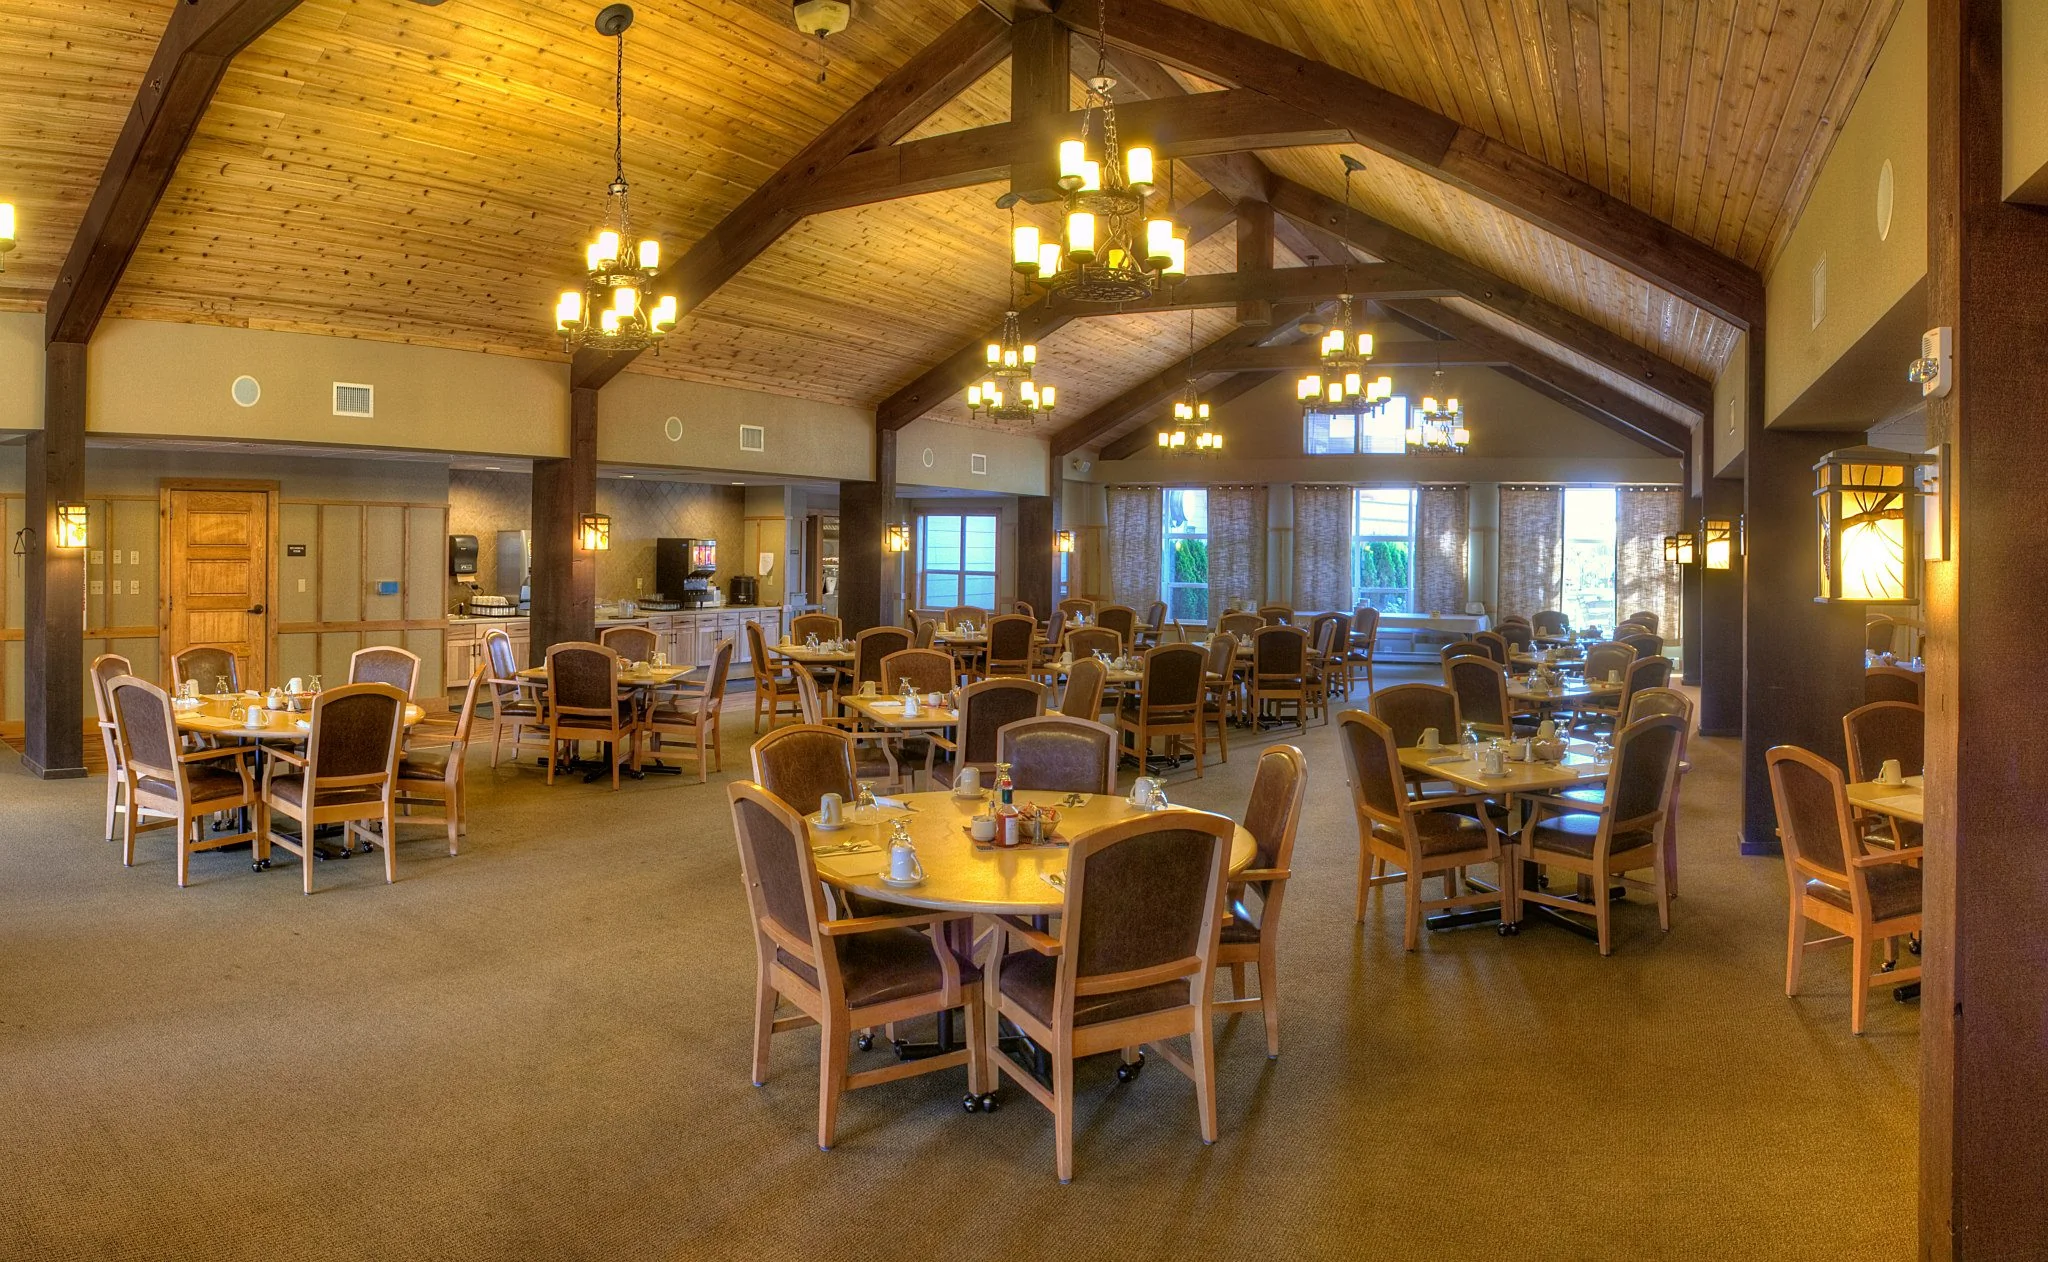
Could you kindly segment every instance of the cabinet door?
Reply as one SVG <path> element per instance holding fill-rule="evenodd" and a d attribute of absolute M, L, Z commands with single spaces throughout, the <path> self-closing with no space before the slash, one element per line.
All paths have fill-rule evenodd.
<path fill-rule="evenodd" d="M 721 638 L 716 619 L 706 617 L 699 620 L 696 635 L 696 666 L 707 668 L 711 665 Z"/>
<path fill-rule="evenodd" d="M 474 640 L 449 640 L 444 643 L 444 688 L 451 693 L 467 686 L 469 676 L 474 667 L 478 643 Z"/>

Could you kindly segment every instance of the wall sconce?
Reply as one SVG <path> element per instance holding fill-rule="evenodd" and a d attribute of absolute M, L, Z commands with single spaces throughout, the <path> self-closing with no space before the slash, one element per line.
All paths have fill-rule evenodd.
<path fill-rule="evenodd" d="M 1073 531 L 1068 529 L 1056 531 L 1054 545 L 1056 552 L 1072 554 L 1075 550 L 1075 535 Z"/>
<path fill-rule="evenodd" d="M 1696 554 L 1696 537 L 1691 531 L 1664 536 L 1664 558 L 1667 563 L 1680 566 L 1689 566 L 1694 563 Z"/>
<path fill-rule="evenodd" d="M 898 522 L 885 525 L 884 544 L 885 551 L 892 554 L 906 553 L 910 547 L 910 525 L 906 522 Z"/>
<path fill-rule="evenodd" d="M 88 542 L 88 511 L 85 503 L 61 502 L 56 506 L 55 533 L 54 547 L 66 549 L 84 549 Z"/>
<path fill-rule="evenodd" d="M 0 201 L 0 255 L 4 255 L 16 248 L 16 218 L 15 207 L 11 203 Z M 4 272 L 4 266 L 0 266 L 0 272 Z"/>
<path fill-rule="evenodd" d="M 1918 470 L 1924 456 L 1863 445 L 1828 453 L 1815 466 L 1820 569 L 1818 602 L 1909 605 L 1918 599 L 1921 556 L 1920 544 L 1921 508 L 1912 502 L 1919 493 Z"/>
<path fill-rule="evenodd" d="M 1705 569 L 1724 571 L 1731 569 L 1735 546 L 1734 521 L 1708 518 L 1703 522 L 1704 559 Z"/>
<path fill-rule="evenodd" d="M 589 552 L 605 551 L 609 549 L 610 518 L 603 514 L 586 514 L 581 517 L 578 530 L 578 545 L 581 550 Z"/>

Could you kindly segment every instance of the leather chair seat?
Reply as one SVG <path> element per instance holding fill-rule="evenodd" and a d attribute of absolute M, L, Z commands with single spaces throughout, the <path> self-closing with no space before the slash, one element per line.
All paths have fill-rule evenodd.
<path fill-rule="evenodd" d="M 1532 838 L 1533 848 L 1591 859 L 1602 818 L 1596 813 L 1571 813 L 1545 819 L 1537 825 Z M 1655 844 L 1656 839 L 1648 829 L 1614 835 L 1611 844 L 1611 853 L 1618 854 Z"/>
<path fill-rule="evenodd" d="M 501 718 L 523 717 L 528 718 L 537 717 L 540 709 L 537 705 L 525 702 L 507 702 L 494 705 L 494 716 Z"/>
<path fill-rule="evenodd" d="M 591 730 L 602 732 L 609 730 L 603 720 L 594 715 L 564 714 L 559 718 L 558 727 L 565 731 L 572 729 Z M 619 700 L 617 708 L 617 716 L 622 723 L 631 721 L 635 716 L 636 708 L 635 703 L 629 698 Z"/>
<path fill-rule="evenodd" d="M 444 780 L 451 747 L 439 746 L 408 750 L 403 754 L 397 771 L 401 780 L 425 780 L 440 782 Z"/>
<path fill-rule="evenodd" d="M 244 783 L 240 775 L 222 768 L 191 764 L 186 774 L 190 802 L 197 803 L 236 797 L 242 795 Z M 159 778 L 145 776 L 139 778 L 139 791 L 143 794 L 167 800 L 175 800 L 179 794 L 174 783 Z"/>
<path fill-rule="evenodd" d="M 375 785 L 329 791 L 321 794 L 315 804 L 319 809 L 347 805 L 375 804 L 381 801 L 381 792 Z M 276 801 L 303 809 L 304 776 L 275 777 L 270 783 L 270 796 Z"/>
<path fill-rule="evenodd" d="M 1229 908 L 1232 919 L 1221 928 L 1220 941 L 1226 944 L 1257 944 L 1260 940 L 1260 925 L 1250 917 L 1246 908 L 1241 905 L 1234 905 Z"/>
<path fill-rule="evenodd" d="M 1053 998 L 1058 966 L 1058 959 L 1028 950 L 1005 955 L 1000 972 L 1000 991 L 1041 1023 L 1050 1025 L 1053 1018 Z M 1133 990 L 1075 997 L 1074 1019 L 1077 1027 L 1130 1017 L 1188 1004 L 1191 992 L 1187 981 L 1178 980 Z"/>
<path fill-rule="evenodd" d="M 917 929 L 897 928 L 853 935 L 837 941 L 846 1002 L 854 1008 L 937 992 L 943 988 L 943 975 L 933 939 Z M 815 987 L 819 984 L 815 970 L 778 947 L 777 962 Z M 980 972 L 971 962 L 961 961 L 958 969 L 963 987 L 979 982 Z"/>
<path fill-rule="evenodd" d="M 1452 810 L 1432 810 L 1413 813 L 1412 817 L 1422 855 L 1426 857 L 1486 849 L 1488 842 L 1487 830 L 1473 817 Z M 1373 835 L 1381 841 L 1398 848 L 1405 848 L 1407 843 L 1400 830 L 1384 825 L 1374 824 Z"/>
<path fill-rule="evenodd" d="M 1884 864 L 1866 870 L 1874 920 L 1882 921 L 1919 914 L 1922 910 L 1922 875 L 1919 868 L 1900 864 Z M 1804 888 L 1808 895 L 1846 911 L 1852 910 L 1852 900 L 1848 890 L 1819 880 L 1809 880 Z"/>

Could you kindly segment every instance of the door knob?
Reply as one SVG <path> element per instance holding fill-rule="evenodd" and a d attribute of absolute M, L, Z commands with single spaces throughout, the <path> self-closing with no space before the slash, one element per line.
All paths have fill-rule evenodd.
<path fill-rule="evenodd" d="M 251 615 L 261 615 L 266 612 L 264 604 L 257 604 L 246 611 Z"/>

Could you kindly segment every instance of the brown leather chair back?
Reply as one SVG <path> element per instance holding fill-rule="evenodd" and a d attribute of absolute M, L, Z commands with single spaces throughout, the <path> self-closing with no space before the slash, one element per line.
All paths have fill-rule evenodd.
<path fill-rule="evenodd" d="M 1010 763 L 1013 783 L 1018 790 L 1104 794 L 1115 792 L 1116 732 L 1108 726 L 1094 720 L 1063 715 L 1044 715 L 1006 723 L 997 733 L 995 761 Z"/>
<path fill-rule="evenodd" d="M 1795 886 L 1803 883 L 1801 868 L 1847 890 L 1850 858 L 1858 851 L 1839 769 L 1797 746 L 1779 746 L 1768 750 L 1766 756 L 1780 836 Z"/>
<path fill-rule="evenodd" d="M 1295 746 L 1283 744 L 1267 748 L 1260 756 L 1243 821 L 1258 850 L 1252 866 L 1261 869 L 1284 869 L 1288 867 L 1303 806 L 1308 775 L 1305 755 Z M 1267 883 L 1260 883 L 1262 897 Z"/>
<path fill-rule="evenodd" d="M 1461 729 L 1457 695 L 1449 686 L 1417 683 L 1390 686 L 1373 693 L 1368 702 L 1370 713 L 1390 729 L 1398 747 L 1413 747 L 1420 743 L 1422 733 L 1426 728 L 1436 727 L 1440 741 L 1448 743 L 1457 741 Z"/>
<path fill-rule="evenodd" d="M 1919 775 L 1924 773 L 1925 711 L 1920 705 L 1902 701 L 1882 701 L 1867 704 L 1848 713 L 1843 719 L 1849 776 L 1852 780 L 1869 781 L 1876 779 L 1885 761 L 1892 758 L 1899 761 L 1904 775 Z"/>
<path fill-rule="evenodd" d="M 1866 703 L 1885 701 L 1897 701 L 1920 705 L 1923 697 L 1923 677 L 1921 673 L 1899 666 L 1874 666 L 1866 668 L 1864 675 L 1864 691 Z"/>
<path fill-rule="evenodd" d="M 351 656 L 349 678 L 351 684 L 381 683 L 397 688 L 409 698 L 415 690 L 420 664 L 418 656 L 404 649 L 390 646 L 375 646 L 358 650 Z"/>
<path fill-rule="evenodd" d="M 1338 715 L 1339 741 L 1343 752 L 1355 810 L 1369 822 L 1389 827 L 1400 827 L 1408 794 L 1398 759 L 1398 747 L 1392 730 L 1382 721 L 1363 711 L 1351 710 Z"/>
<path fill-rule="evenodd" d="M 1156 633 L 1163 629 L 1167 620 L 1167 604 L 1163 601 L 1154 601 L 1148 608 L 1142 625 L 1143 629 Z"/>
<path fill-rule="evenodd" d="M 960 689 L 958 705 L 959 722 L 956 730 L 960 764 L 990 768 L 997 759 L 997 734 L 1003 726 L 1044 713 L 1046 687 L 1033 680 L 1009 677 L 998 677 L 975 682 Z"/>
<path fill-rule="evenodd" d="M 493 678 L 500 681 L 514 681 L 520 666 L 514 656 L 513 647 L 509 636 L 502 630 L 493 629 L 486 632 L 485 639 L 486 652 Z"/>
<path fill-rule="evenodd" d="M 178 740 L 169 695 L 155 685 L 129 674 L 109 679 L 107 686 L 122 764 L 136 777 L 148 777 L 179 786 Z"/>
<path fill-rule="evenodd" d="M 1628 615 L 1626 621 L 1640 625 L 1653 634 L 1661 634 L 1661 620 L 1656 613 L 1645 611 L 1639 611 Z"/>
<path fill-rule="evenodd" d="M 1266 605 L 1259 608 L 1257 612 L 1266 625 L 1281 626 L 1292 625 L 1295 617 L 1295 611 L 1285 605 Z"/>
<path fill-rule="evenodd" d="M 1474 634 L 1471 639 L 1484 647 L 1486 655 L 1502 665 L 1508 665 L 1510 658 L 1510 643 L 1502 634 L 1492 631 L 1482 631 Z"/>
<path fill-rule="evenodd" d="M 1078 613 L 1084 615 L 1093 615 L 1096 606 L 1094 601 L 1081 598 L 1071 597 L 1058 602 L 1058 611 L 1071 617 Z"/>
<path fill-rule="evenodd" d="M 1149 650 L 1144 654 L 1139 704 L 1147 713 L 1156 714 L 1199 708 L 1204 696 L 1206 653 L 1198 646 L 1187 644 L 1166 644 Z"/>
<path fill-rule="evenodd" d="M 1140 818 L 1129 830 L 1115 825 L 1079 837 L 1071 844 L 1063 934 L 1075 982 L 1098 981 L 1194 959 L 1204 968 L 1213 956 L 1224 865 L 1234 827 L 1227 819 L 1196 811 L 1168 810 Z"/>
<path fill-rule="evenodd" d="M 1625 726 L 1615 737 L 1607 792 L 1608 812 L 1612 827 L 1618 830 L 1634 821 L 1659 819 L 1666 809 L 1685 730 L 1684 721 L 1674 716 L 1656 716 Z"/>
<path fill-rule="evenodd" d="M 744 781 L 730 785 L 728 792 L 740 853 L 743 878 L 755 922 L 770 921 L 802 947 L 788 953 L 814 970 L 822 990 L 829 980 L 819 968 L 822 953 L 816 932 L 822 894 L 801 815 L 794 806 L 759 784 Z M 756 928 L 756 936 L 765 938 L 767 930 Z M 772 954 L 772 948 L 764 943 L 762 951 Z"/>
<path fill-rule="evenodd" d="M 1528 625 L 1523 623 L 1507 623 L 1498 628 L 1498 634 L 1508 644 L 1510 653 L 1529 651 L 1532 644 L 1532 632 Z"/>
<path fill-rule="evenodd" d="M 855 638 L 854 686 L 874 680 L 880 687 L 882 662 L 888 655 L 911 648 L 912 636 L 907 630 L 893 627 L 874 627 L 862 631 Z"/>
<path fill-rule="evenodd" d="M 1617 637 L 1617 642 L 1625 644 L 1634 650 L 1638 659 L 1663 655 L 1664 642 L 1660 635 L 1645 631 Z"/>
<path fill-rule="evenodd" d="M 1134 642 L 1137 616 L 1135 610 L 1123 605 L 1109 605 L 1099 609 L 1094 617 L 1097 628 L 1116 632 L 1124 649 L 1130 647 Z"/>
<path fill-rule="evenodd" d="M 1562 611 L 1550 610 L 1540 610 L 1531 616 L 1531 625 L 1534 635 L 1547 638 L 1561 638 L 1569 634 L 1571 624 L 1569 618 Z"/>
<path fill-rule="evenodd" d="M 1102 712 L 1107 670 L 1100 661 L 1092 657 L 1076 659 L 1067 673 L 1065 688 L 1059 712 L 1063 715 L 1093 720 Z"/>
<path fill-rule="evenodd" d="M 927 649 L 933 646 L 939 626 L 938 621 L 931 619 L 920 619 L 917 624 L 914 640 L 914 646 L 919 649 Z"/>
<path fill-rule="evenodd" d="M 1485 656 L 1454 657 L 1444 664 L 1446 683 L 1456 695 L 1460 722 L 1475 724 L 1496 734 L 1506 734 L 1508 719 L 1505 672 L 1500 664 Z M 1443 739 L 1448 742 L 1454 739 L 1454 734 L 1444 732 Z"/>
<path fill-rule="evenodd" d="M 837 616 L 819 612 L 799 614 L 790 621 L 789 637 L 795 644 L 804 644 L 810 635 L 816 635 L 822 640 L 835 640 L 841 637 L 842 622 Z"/>
<path fill-rule="evenodd" d="M 1072 629 L 1066 633 L 1065 647 L 1077 659 L 1094 656 L 1099 652 L 1108 654 L 1113 657 L 1121 655 L 1125 647 L 1122 637 L 1112 629 L 1091 625 Z"/>
<path fill-rule="evenodd" d="M 309 811 L 321 805 L 323 794 L 357 792 L 391 784 L 400 752 L 406 696 L 396 685 L 380 682 L 364 682 L 327 690 L 315 696 L 309 717 L 305 806 Z"/>
<path fill-rule="evenodd" d="M 1876 617 L 1866 621 L 1866 651 L 1882 653 L 1895 651 L 1896 631 L 1900 624 L 1896 620 L 1886 617 Z"/>
<path fill-rule="evenodd" d="M 909 678 L 917 691 L 924 694 L 950 692 L 956 677 L 953 658 L 943 651 L 927 648 L 914 648 L 894 653 L 883 659 L 881 666 L 883 678 L 878 687 L 885 696 L 899 692 L 903 678 Z"/>
<path fill-rule="evenodd" d="M 561 713 L 612 718 L 618 705 L 617 688 L 619 658 L 617 653 L 604 646 L 581 642 L 565 642 L 550 646 L 547 655 L 549 705 Z"/>
<path fill-rule="evenodd" d="M 654 632 L 646 627 L 632 626 L 618 626 L 604 629 L 600 634 L 599 642 L 617 652 L 622 659 L 629 662 L 651 661 L 659 640 Z"/>
<path fill-rule="evenodd" d="M 1261 626 L 1253 638 L 1253 664 L 1255 676 L 1265 679 L 1289 679 L 1303 676 L 1307 665 L 1308 641 L 1306 632 L 1299 628 L 1283 624 Z"/>
<path fill-rule="evenodd" d="M 1030 668 L 1036 629 L 1035 623 L 1028 615 L 1006 614 L 991 619 L 987 626 L 988 669 L 994 674 L 1003 671 L 1022 672 Z"/>
<path fill-rule="evenodd" d="M 1370 651 L 1376 641 L 1376 637 L 1381 614 L 1377 608 L 1367 605 L 1361 605 L 1354 610 L 1352 617 L 1352 641 L 1354 646 Z"/>
<path fill-rule="evenodd" d="M 1487 645 L 1475 639 L 1468 638 L 1447 643 L 1440 650 L 1440 661 L 1446 662 L 1456 657 L 1482 657 L 1491 660 L 1493 656 Z"/>
<path fill-rule="evenodd" d="M 1617 712 L 1625 715 L 1629 712 L 1634 697 L 1640 691 L 1669 688 L 1672 665 L 1670 659 L 1660 656 L 1640 658 L 1631 663 L 1624 672 L 1625 685 L 1621 699 L 1617 707 Z"/>
<path fill-rule="evenodd" d="M 1693 701 L 1682 692 L 1667 687 L 1645 689 L 1633 692 L 1622 715 L 1624 725 L 1658 715 L 1672 715 L 1685 720 L 1689 729 L 1693 711 Z"/>
<path fill-rule="evenodd" d="M 1060 647 L 1062 635 L 1066 625 L 1067 615 L 1064 609 L 1057 609 L 1046 622 L 1045 636 L 1048 646 L 1056 653 Z"/>
<path fill-rule="evenodd" d="M 218 680 L 224 676 L 229 682 L 228 691 L 240 690 L 240 685 L 237 655 L 228 649 L 211 646 L 192 646 L 175 655 L 172 660 L 172 676 L 174 688 L 188 679 L 196 681 L 201 692 L 210 694 L 219 691 Z"/>
<path fill-rule="evenodd" d="M 1239 611 L 1225 614 L 1220 620 L 1218 626 L 1219 631 L 1230 633 L 1241 643 L 1249 642 L 1267 622 L 1257 613 Z"/>
<path fill-rule="evenodd" d="M 118 733 L 116 729 L 111 697 L 108 690 L 110 682 L 115 678 L 133 674 L 132 663 L 127 657 L 115 654 L 101 654 L 92 661 L 88 673 L 94 697 L 96 722 L 99 726 L 103 744 L 103 751 L 109 762 L 109 775 L 118 779 L 121 767 Z"/>
<path fill-rule="evenodd" d="M 1205 673 L 1227 683 L 1234 677 L 1238 639 L 1230 632 L 1220 631 L 1210 637 L 1207 645 L 1205 665 Z"/>
<path fill-rule="evenodd" d="M 946 629 L 958 628 L 962 623 L 970 622 L 978 627 L 984 625 L 988 620 L 988 611 L 978 606 L 960 605 L 947 609 L 944 614 L 944 622 Z"/>
<path fill-rule="evenodd" d="M 1593 644 L 1585 649 L 1583 658 L 1584 678 L 1590 683 L 1599 683 L 1607 681 L 1611 673 L 1620 671 L 1624 680 L 1628 669 L 1636 659 L 1636 653 L 1632 645 L 1609 641 Z"/>
<path fill-rule="evenodd" d="M 755 742 L 750 751 L 753 779 L 801 815 L 815 814 L 824 793 L 837 793 L 849 805 L 857 793 L 855 741 L 849 733 L 835 728 L 807 723 L 774 729 Z"/>

